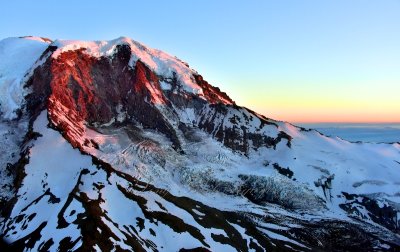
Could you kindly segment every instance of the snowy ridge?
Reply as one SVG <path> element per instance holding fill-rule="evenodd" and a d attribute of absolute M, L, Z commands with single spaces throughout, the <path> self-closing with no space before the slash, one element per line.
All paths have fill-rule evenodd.
<path fill-rule="evenodd" d="M 61 53 L 72 50 L 85 49 L 85 53 L 86 53 L 94 57 L 105 57 L 112 56 L 115 52 L 116 48 L 121 45 L 128 45 L 133 53 L 129 64 L 133 68 L 138 59 L 147 65 L 151 69 L 159 75 L 163 76 L 166 78 L 173 78 L 175 73 L 180 81 L 185 85 L 183 87 L 185 91 L 202 96 L 202 88 L 196 84 L 193 75 L 195 71 L 189 68 L 187 64 L 176 58 L 162 51 L 150 48 L 138 42 L 126 37 L 121 37 L 117 39 L 108 41 L 85 41 L 63 40 L 56 40 L 52 45 L 59 47 L 53 54 L 53 58 L 57 58 Z"/>

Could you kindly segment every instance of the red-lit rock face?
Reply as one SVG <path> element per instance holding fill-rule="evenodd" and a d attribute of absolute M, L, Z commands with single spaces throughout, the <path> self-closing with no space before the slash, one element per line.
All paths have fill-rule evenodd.
<path fill-rule="evenodd" d="M 121 45 L 113 58 L 95 58 L 88 55 L 82 50 L 64 52 L 55 59 L 50 57 L 47 62 L 37 69 L 30 82 L 33 90 L 30 108 L 40 106 L 47 105 L 50 121 L 63 132 L 64 136 L 75 146 L 79 146 L 83 141 L 82 136 L 84 132 L 83 123 L 96 124 L 103 124 L 115 120 L 121 112 L 126 114 L 123 120 L 136 120 L 145 127 L 156 129 L 170 136 L 176 148 L 180 148 L 180 145 L 171 126 L 153 105 L 169 105 L 161 89 L 159 80 L 155 73 L 139 60 L 133 69 L 128 65 L 131 55 L 130 49 Z M 36 104 L 40 99 L 44 104 Z"/>
<path fill-rule="evenodd" d="M 135 65 L 134 79 L 133 88 L 136 94 L 140 96 L 145 98 L 155 104 L 166 104 L 167 102 L 161 89 L 158 77 L 156 76 L 154 72 L 144 65 L 141 61 L 137 61 Z"/>
<path fill-rule="evenodd" d="M 194 75 L 196 82 L 203 90 L 204 95 L 208 101 L 212 104 L 216 104 L 220 103 L 227 104 L 235 104 L 235 103 L 225 92 L 221 92 L 219 88 L 211 85 L 206 81 L 205 81 L 201 75 Z"/>
<path fill-rule="evenodd" d="M 91 72 L 92 65 L 94 64 L 95 60 L 82 52 L 82 50 L 75 51 L 70 51 L 62 54 L 52 62 L 51 67 L 52 79 L 50 85 L 52 91 L 51 93 L 50 100 L 56 101 L 73 111 L 82 119 L 85 120 L 88 118 L 88 110 L 91 105 L 94 105 L 99 103 L 98 97 L 94 95 L 95 90 Z"/>
<path fill-rule="evenodd" d="M 181 117 L 186 115 L 186 109 L 193 111 L 195 118 L 191 118 L 190 123 L 211 134 L 215 138 L 231 149 L 246 153 L 252 147 L 257 148 L 263 146 L 269 147 L 274 146 L 283 138 L 289 139 L 289 136 L 281 136 L 275 139 L 248 130 L 248 125 L 253 124 L 248 115 L 259 121 L 260 129 L 268 122 L 247 110 L 236 106 L 228 96 L 217 88 L 212 86 L 199 75 L 194 74 L 193 79 L 202 90 L 202 94 L 198 95 L 184 91 L 176 75 L 172 78 L 158 75 L 145 64 L 138 59 L 132 68 L 129 63 L 133 53 L 128 45 L 119 45 L 112 56 L 97 58 L 89 55 L 82 49 L 63 52 L 55 58 L 51 57 L 42 65 L 36 69 L 28 85 L 32 86 L 33 91 L 27 99 L 29 109 L 36 115 L 40 110 L 47 109 L 50 122 L 63 133 L 64 137 L 75 147 L 80 147 L 88 144 L 89 140 L 84 138 L 85 124 L 96 126 L 104 124 L 111 124 L 115 122 L 139 124 L 144 128 L 156 130 L 168 137 L 172 143 L 173 149 L 181 151 L 181 141 L 178 136 L 185 127 L 183 122 L 188 120 Z M 171 87 L 163 91 L 160 85 L 161 81 L 168 83 Z M 230 117 L 237 113 L 242 114 L 242 122 Z"/>
<path fill-rule="evenodd" d="M 55 100 L 74 112 L 82 120 L 92 123 L 106 123 L 113 119 L 121 110 L 125 111 L 137 103 L 139 99 L 154 104 L 166 104 L 157 76 L 141 62 L 137 61 L 134 69 L 130 68 L 128 64 L 130 57 L 130 49 L 121 47 L 113 59 L 105 58 L 96 59 L 86 54 L 81 50 L 64 52 L 56 59 L 52 61 L 51 68 L 52 78 L 50 86 L 52 90 L 50 100 Z"/>

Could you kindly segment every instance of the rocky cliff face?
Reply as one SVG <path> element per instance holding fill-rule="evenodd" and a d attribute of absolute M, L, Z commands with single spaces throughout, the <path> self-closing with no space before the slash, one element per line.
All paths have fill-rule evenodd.
<path fill-rule="evenodd" d="M 21 137 L 1 142 L 3 148 L 8 141 L 15 157 L 0 155 L 2 174 L 2 202 L 1 236 L 5 243 L 0 245 L 14 250 L 122 250 L 155 251 L 222 250 L 226 251 L 301 250 L 349 250 L 362 248 L 388 250 L 399 248 L 399 178 L 400 145 L 353 144 L 339 139 L 328 138 L 314 131 L 308 131 L 283 122 L 274 121 L 235 104 L 229 96 L 210 84 L 181 60 L 126 38 L 95 42 L 44 40 L 40 38 L 22 38 L 0 43 L 7 50 L 10 44 L 21 43 L 28 52 L 35 40 L 35 58 L 22 73 L 18 88 L 27 95 L 14 112 L 4 107 L 1 128 L 5 132 L 18 125 Z M 11 68 L 12 59 L 0 63 L 0 87 L 5 87 L 12 75 L 4 69 Z M 378 173 L 375 167 L 384 167 Z"/>
<path fill-rule="evenodd" d="M 81 139 L 83 132 L 82 124 L 93 126 L 116 122 L 121 123 L 139 124 L 146 128 L 157 130 L 170 138 L 176 150 L 181 150 L 181 144 L 177 136 L 182 132 L 176 125 L 183 124 L 181 128 L 193 124 L 211 134 L 229 148 L 248 154 L 249 148 L 272 147 L 279 143 L 281 139 L 287 139 L 290 146 L 290 136 L 283 132 L 279 132 L 278 136 L 273 137 L 260 133 L 265 125 L 271 125 L 278 126 L 265 118 L 261 118 L 253 112 L 235 105 L 233 101 L 224 93 L 212 86 L 195 72 L 191 77 L 198 86 L 202 96 L 186 92 L 181 89 L 183 84 L 176 79 L 177 72 L 172 72 L 172 78 L 158 75 L 139 59 L 131 67 L 130 62 L 132 51 L 129 45 L 122 44 L 116 46 L 112 57 L 104 57 L 97 58 L 86 53 L 84 48 L 76 50 L 62 52 L 57 58 L 49 57 L 45 63 L 37 69 L 29 81 L 34 91 L 30 100 L 34 103 L 47 104 L 43 107 L 32 105 L 30 109 L 39 110 L 48 107 L 50 121 L 63 132 L 69 141 L 75 146 L 80 146 L 85 140 Z M 181 122 L 181 113 L 186 110 L 192 110 L 194 115 L 191 122 Z M 249 129 L 248 125 L 258 124 L 255 130 Z M 161 82 L 169 87 L 163 91 Z M 56 50 L 55 46 L 48 50 Z"/>

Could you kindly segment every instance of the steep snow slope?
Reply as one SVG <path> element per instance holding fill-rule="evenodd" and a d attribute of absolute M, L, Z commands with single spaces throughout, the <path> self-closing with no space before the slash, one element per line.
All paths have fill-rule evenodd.
<path fill-rule="evenodd" d="M 0 168 L 0 205 L 11 198 L 16 189 L 13 186 L 13 173 L 15 177 L 15 170 L 13 166 L 19 159 L 20 146 L 27 132 L 28 124 L 26 117 L 23 112 L 23 106 L 25 102 L 25 96 L 29 93 L 28 89 L 24 87 L 32 74 L 34 68 L 42 63 L 39 59 L 48 46 L 50 41 L 42 38 L 34 37 L 26 37 L 22 38 L 8 38 L 0 41 Z M 17 121 L 12 119 L 20 118 Z"/>
<path fill-rule="evenodd" d="M 316 250 L 398 249 L 400 245 L 400 171 L 400 145 L 351 143 L 270 119 L 237 105 L 224 93 L 209 84 L 185 63 L 160 51 L 149 48 L 127 37 L 109 41 L 56 41 L 50 44 L 39 61 L 33 61 L 27 78 L 23 79 L 21 86 L 27 85 L 31 91 L 19 105 L 23 115 L 20 119 L 3 121 L 1 126 L 25 123 L 29 117 L 29 126 L 23 129 L 24 141 L 12 138 L 8 140 L 20 153 L 20 157 L 14 158 L 8 169 L 14 171 L 16 196 L 2 207 L 2 236 L 11 249 L 58 250 L 105 250 L 120 249 L 154 251 L 177 251 L 181 249 L 201 248 L 213 251 Z"/>
<path fill-rule="evenodd" d="M 28 78 L 29 78 L 30 70 L 48 46 L 48 42 L 40 38 L 34 37 L 26 37 L 24 38 L 8 38 L 0 41 L 0 104 L 1 118 L 10 119 L 14 119 L 17 115 L 16 110 L 20 109 L 27 91 L 23 88 Z"/>

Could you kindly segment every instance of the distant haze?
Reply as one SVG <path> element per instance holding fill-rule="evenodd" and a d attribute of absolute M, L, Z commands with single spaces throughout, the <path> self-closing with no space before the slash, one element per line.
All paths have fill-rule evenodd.
<path fill-rule="evenodd" d="M 311 128 L 316 129 L 322 133 L 326 135 L 334 137 L 337 136 L 343 139 L 354 142 L 361 141 L 365 142 L 386 143 L 400 142 L 400 124 L 357 124 L 335 123 L 316 123 L 314 124 L 301 124 L 297 125 L 307 128 Z"/>

